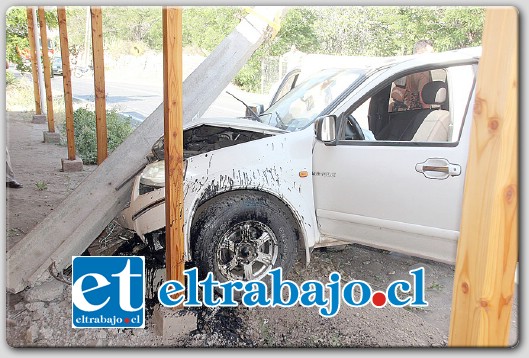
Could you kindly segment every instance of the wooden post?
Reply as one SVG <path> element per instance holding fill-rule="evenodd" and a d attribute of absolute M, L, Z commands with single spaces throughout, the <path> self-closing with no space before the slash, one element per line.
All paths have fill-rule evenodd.
<path fill-rule="evenodd" d="M 178 8 L 164 7 L 162 11 L 163 41 L 163 67 L 164 89 L 164 138 L 165 172 L 165 200 L 166 222 L 166 280 L 176 280 L 184 284 L 184 223 L 182 215 L 183 211 L 183 126 L 182 81 L 182 10 Z"/>
<path fill-rule="evenodd" d="M 35 32 L 34 25 L 34 11 L 32 7 L 27 7 L 26 10 L 27 14 L 28 30 L 28 36 L 30 47 L 31 64 L 34 93 L 35 108 L 35 112 L 38 116 L 42 114 L 41 99 L 39 85 L 38 67 L 36 52 Z"/>
<path fill-rule="evenodd" d="M 102 30 L 102 13 L 100 7 L 90 7 L 91 15 L 92 41 L 93 58 L 94 78 L 95 105 L 96 123 L 97 155 L 97 165 L 101 164 L 108 156 L 107 143 L 106 103 L 105 92 L 104 61 L 103 41 Z"/>
<path fill-rule="evenodd" d="M 33 14 L 34 14 L 33 18 L 33 22 L 34 34 L 36 45 L 35 47 L 36 51 L 37 69 L 39 88 L 41 111 L 41 113 L 44 109 L 44 105 L 46 101 L 45 94 L 45 90 L 43 69 L 42 56 L 41 51 L 41 47 L 38 43 L 38 39 L 40 39 L 40 29 L 38 21 L 38 16 L 35 16 L 35 12 L 38 8 L 34 8 Z"/>
<path fill-rule="evenodd" d="M 38 7 L 38 12 L 40 32 L 41 39 L 42 45 L 42 52 L 44 72 L 44 77 L 46 96 L 46 103 L 48 126 L 48 132 L 53 133 L 55 132 L 52 91 L 50 78 L 51 74 L 51 70 L 48 47 L 47 31 L 46 27 L 45 12 L 43 7 Z"/>
<path fill-rule="evenodd" d="M 478 71 L 469 156 L 466 176 L 460 238 L 458 245 L 454 282 L 449 342 L 449 346 L 506 346 L 508 342 L 513 298 L 515 269 L 518 258 L 518 157 L 517 126 L 518 108 L 518 16 L 515 8 L 487 9 L 483 37 L 483 52 Z"/>
<path fill-rule="evenodd" d="M 66 18 L 66 12 L 64 7 L 58 7 L 57 10 L 59 29 L 61 52 L 63 75 L 63 83 L 65 107 L 66 127 L 68 154 L 68 160 L 75 160 L 76 156 L 75 147 L 74 132 L 73 109 L 72 89 L 71 80 L 71 74 L 69 54 L 68 38 Z"/>

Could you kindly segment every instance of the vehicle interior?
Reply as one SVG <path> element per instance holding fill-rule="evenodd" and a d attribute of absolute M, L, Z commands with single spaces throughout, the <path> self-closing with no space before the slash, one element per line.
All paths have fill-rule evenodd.
<path fill-rule="evenodd" d="M 395 80 L 376 92 L 350 115 L 344 129 L 344 140 L 351 140 L 364 139 L 363 135 L 359 135 L 356 126 L 370 130 L 377 141 L 442 142 L 447 142 L 451 141 L 452 118 L 450 113 L 449 98 L 446 70 L 441 68 L 435 70 L 413 73 Z M 425 79 L 420 92 L 420 97 L 413 102 L 406 97 L 406 91 L 411 92 L 409 82 L 415 74 L 421 76 Z"/>

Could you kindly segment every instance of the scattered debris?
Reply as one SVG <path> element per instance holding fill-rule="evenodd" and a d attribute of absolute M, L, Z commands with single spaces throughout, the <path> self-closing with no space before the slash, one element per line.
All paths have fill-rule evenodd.
<path fill-rule="evenodd" d="M 89 246 L 87 250 L 90 256 L 111 256 L 125 243 L 132 239 L 134 235 L 133 233 L 120 227 L 114 219 L 105 229 L 93 243 Z"/>

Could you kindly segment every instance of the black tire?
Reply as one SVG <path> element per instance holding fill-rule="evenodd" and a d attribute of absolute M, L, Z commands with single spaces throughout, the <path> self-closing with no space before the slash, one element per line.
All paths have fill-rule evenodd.
<path fill-rule="evenodd" d="M 247 281 L 248 277 L 243 270 L 250 265 L 256 276 L 251 278 L 261 280 L 269 284 L 270 276 L 266 274 L 271 269 L 281 267 L 285 278 L 297 259 L 297 234 L 290 212 L 287 207 L 276 199 L 263 194 L 245 192 L 222 195 L 209 202 L 206 209 L 202 209 L 193 227 L 193 257 L 201 278 L 205 278 L 208 272 L 212 272 L 216 280 L 222 282 L 237 279 Z M 271 263 L 267 265 L 256 258 L 261 259 L 271 257 Z M 229 272 L 229 266 L 235 261 L 239 264 Z M 277 254 L 274 260 L 273 247 L 277 243 Z M 230 242 L 234 242 L 231 250 L 226 246 Z"/>

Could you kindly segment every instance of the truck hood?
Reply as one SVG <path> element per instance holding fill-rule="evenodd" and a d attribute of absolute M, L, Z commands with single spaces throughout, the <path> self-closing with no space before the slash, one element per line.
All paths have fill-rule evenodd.
<path fill-rule="evenodd" d="M 258 121 L 240 117 L 238 118 L 231 118 L 227 117 L 225 118 L 203 118 L 197 119 L 187 123 L 183 127 L 184 131 L 204 125 L 218 127 L 230 128 L 239 130 L 250 131 L 269 134 L 278 134 L 285 133 L 288 132 L 282 129 L 259 122 Z"/>
<path fill-rule="evenodd" d="M 244 118 L 201 118 L 184 124 L 183 131 L 184 158 L 188 158 L 197 155 L 227 147 L 261 139 L 267 137 L 287 133 L 287 131 L 257 121 Z M 162 136 L 154 144 L 150 153 L 146 158 L 150 162 L 164 159 L 164 136 Z"/>

